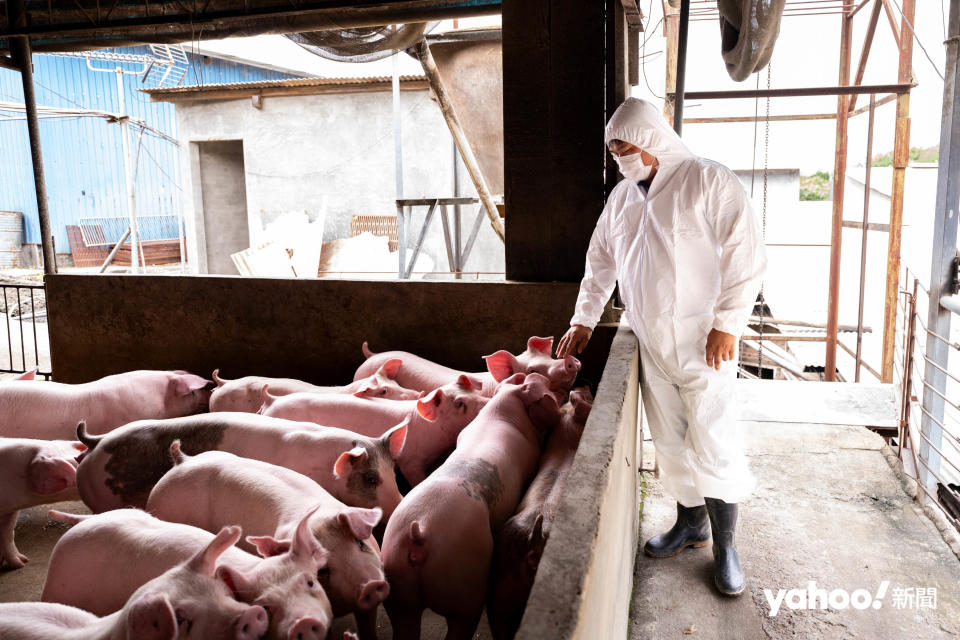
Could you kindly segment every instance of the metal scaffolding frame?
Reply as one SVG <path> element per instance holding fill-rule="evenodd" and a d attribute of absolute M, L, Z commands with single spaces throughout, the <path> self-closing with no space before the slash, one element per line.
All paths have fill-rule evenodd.
<path fill-rule="evenodd" d="M 888 242 L 881 369 L 879 378 L 883 382 L 892 382 L 898 298 L 905 172 L 909 159 L 909 95 L 914 86 L 912 70 L 913 35 L 911 26 L 914 20 L 916 0 L 903 0 L 899 25 L 888 0 L 787 0 L 783 17 L 797 17 L 811 15 L 840 15 L 841 21 L 838 86 L 724 91 L 685 91 L 683 84 L 686 61 L 686 30 L 688 22 L 717 18 L 714 0 L 681 0 L 680 9 L 673 8 L 663 0 L 664 28 L 667 39 L 667 98 L 664 114 L 679 133 L 683 123 L 717 123 L 754 122 L 758 116 L 683 118 L 683 98 L 704 100 L 711 99 L 798 97 L 837 95 L 837 113 L 800 114 L 773 116 L 769 121 L 836 120 L 835 164 L 833 174 L 833 204 L 827 327 L 826 334 L 825 381 L 835 381 L 837 347 L 852 351 L 845 345 L 838 343 L 840 259 L 842 227 L 851 225 L 843 221 L 843 203 L 847 161 L 847 132 L 850 118 L 868 112 L 871 119 L 877 107 L 896 101 L 890 222 L 887 228 Z M 862 82 L 881 12 L 885 12 L 899 50 L 897 83 L 865 86 Z M 853 20 L 860 11 L 872 4 L 852 84 L 850 78 L 853 41 Z M 868 222 L 869 202 L 865 196 L 863 222 L 855 224 L 858 228 L 879 229 Z M 863 361 L 860 355 L 861 330 L 857 336 L 856 368 L 858 377 Z M 856 107 L 858 95 L 870 95 L 870 105 L 860 108 Z M 862 264 L 860 277 L 862 290 L 866 271 Z M 868 144 L 873 144 L 871 126 Z"/>

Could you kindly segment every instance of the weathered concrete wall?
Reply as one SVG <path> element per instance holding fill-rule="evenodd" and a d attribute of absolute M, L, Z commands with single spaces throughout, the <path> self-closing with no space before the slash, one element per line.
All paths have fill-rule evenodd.
<path fill-rule="evenodd" d="M 517 640 L 626 638 L 639 522 L 637 483 L 641 462 L 638 435 L 639 379 L 639 359 L 636 339 L 626 324 L 622 323 L 610 348 L 608 361 L 566 485 L 563 498 L 539 567 Z"/>
<path fill-rule="evenodd" d="M 46 277 L 52 367 L 58 382 L 78 383 L 133 369 L 186 369 L 206 376 L 217 367 L 227 379 L 253 374 L 277 377 L 289 376 L 321 384 L 344 384 L 362 361 L 361 345 L 366 339 L 374 351 L 404 349 L 457 368 L 475 371 L 484 369 L 481 357 L 502 348 L 522 352 L 530 335 L 559 337 L 567 327 L 577 294 L 577 284 L 486 282 L 374 282 L 364 281 L 257 279 L 222 276 L 93 276 L 60 274 Z M 601 326 L 582 357 L 584 376 L 598 382 L 615 329 Z"/>
<path fill-rule="evenodd" d="M 243 140 L 247 207 L 247 224 L 251 246 L 263 241 L 265 227 L 283 213 L 306 211 L 312 222 L 325 214 L 324 240 L 348 237 L 352 214 L 395 214 L 395 175 L 391 92 L 377 92 L 265 97 L 259 110 L 247 99 L 177 103 L 178 128 L 183 160 L 184 207 L 189 255 L 196 257 L 202 223 L 199 182 L 191 155 L 198 141 Z M 427 90 L 401 91 L 405 198 L 453 196 L 453 142 L 440 111 Z M 471 271 L 504 272 L 504 246 L 485 222 L 466 268 Z M 439 220 L 433 220 L 424 249 L 439 270 L 448 268 Z M 461 195 L 475 196 L 474 189 L 461 166 Z M 422 220 L 426 210 L 421 207 L 415 219 Z M 194 264 L 194 273 L 204 272 Z"/>

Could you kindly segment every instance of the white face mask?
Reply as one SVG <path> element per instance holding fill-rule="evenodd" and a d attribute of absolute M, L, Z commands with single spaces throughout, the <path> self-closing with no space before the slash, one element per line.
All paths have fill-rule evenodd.
<path fill-rule="evenodd" d="M 635 182 L 642 181 L 648 179 L 654 166 L 643 164 L 642 155 L 640 152 L 621 156 L 614 156 L 619 168 L 621 174 L 626 178 Z"/>

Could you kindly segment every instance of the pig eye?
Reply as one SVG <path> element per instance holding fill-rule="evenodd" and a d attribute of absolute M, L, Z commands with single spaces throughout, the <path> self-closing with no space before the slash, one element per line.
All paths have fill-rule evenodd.
<path fill-rule="evenodd" d="M 312 589 L 314 586 L 314 581 L 309 579 L 307 581 L 307 586 Z"/>
<path fill-rule="evenodd" d="M 374 474 L 370 474 L 364 477 L 364 482 L 369 486 L 375 487 L 380 484 L 380 480 L 378 475 Z"/>
<path fill-rule="evenodd" d="M 464 403 L 462 400 L 458 400 L 456 404 L 457 409 L 458 408 L 462 408 L 464 407 Z"/>
<path fill-rule="evenodd" d="M 358 544 L 360 552 L 361 551 L 366 551 L 368 548 L 364 541 L 359 539 L 357 539 Z"/>
<path fill-rule="evenodd" d="M 388 392 L 388 390 L 386 389 L 382 389 L 379 395 L 382 396 L 386 396 Z"/>
<path fill-rule="evenodd" d="M 184 617 L 182 613 L 178 611 L 176 614 L 176 621 L 178 628 L 185 628 L 185 633 L 191 629 L 192 625 L 191 621 Z"/>

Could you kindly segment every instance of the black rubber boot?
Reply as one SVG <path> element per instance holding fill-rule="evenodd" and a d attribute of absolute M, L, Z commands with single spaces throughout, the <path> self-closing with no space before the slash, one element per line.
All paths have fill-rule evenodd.
<path fill-rule="evenodd" d="M 713 538 L 713 550 L 715 566 L 714 577 L 716 586 L 722 594 L 730 596 L 737 596 L 744 592 L 745 586 L 744 577 L 735 546 L 734 538 L 738 511 L 738 505 L 734 503 L 727 503 L 722 500 L 708 497 L 705 500 L 711 526 Z"/>
<path fill-rule="evenodd" d="M 688 546 L 699 547 L 706 546 L 710 538 L 709 523 L 706 506 L 686 507 L 677 502 L 677 520 L 671 529 L 665 533 L 654 536 L 647 541 L 644 546 L 644 552 L 651 557 L 662 558 L 675 556 Z"/>

